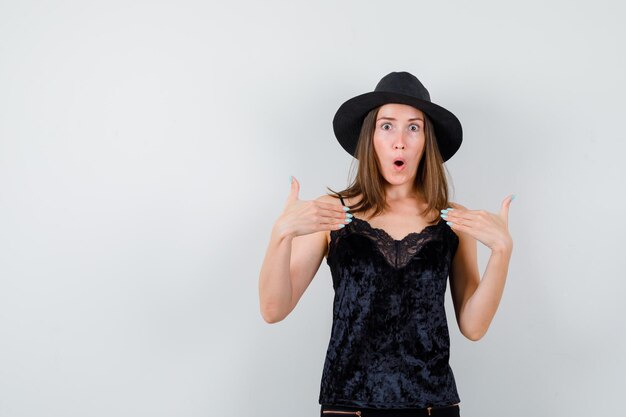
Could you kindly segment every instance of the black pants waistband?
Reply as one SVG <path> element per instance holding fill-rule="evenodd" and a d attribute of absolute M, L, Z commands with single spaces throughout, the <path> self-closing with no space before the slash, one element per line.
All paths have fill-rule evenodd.
<path fill-rule="evenodd" d="M 353 416 L 360 417 L 419 417 L 423 416 L 440 417 L 460 417 L 460 408 L 458 404 L 449 406 L 436 406 L 424 408 L 385 409 L 365 408 L 361 407 L 328 405 L 322 404 L 320 412 L 320 417 L 349 417 Z"/>

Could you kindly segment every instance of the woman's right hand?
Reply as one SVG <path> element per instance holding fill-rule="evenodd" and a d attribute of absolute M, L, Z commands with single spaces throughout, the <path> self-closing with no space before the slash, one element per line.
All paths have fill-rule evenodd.
<path fill-rule="evenodd" d="M 293 237 L 309 234 L 321 231 L 335 230 L 339 229 L 351 221 L 352 215 L 346 212 L 347 207 L 341 205 L 326 203 L 316 200 L 299 200 L 298 196 L 300 187 L 299 182 L 292 176 L 291 189 L 283 212 L 276 222 L 274 226 L 279 235 Z"/>

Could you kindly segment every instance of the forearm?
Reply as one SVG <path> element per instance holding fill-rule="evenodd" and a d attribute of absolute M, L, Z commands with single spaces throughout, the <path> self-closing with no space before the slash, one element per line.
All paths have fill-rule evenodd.
<path fill-rule="evenodd" d="M 259 280 L 259 294 L 261 314 L 266 321 L 272 323 L 280 320 L 288 313 L 292 300 L 292 288 L 290 274 L 290 262 L 292 242 L 293 238 L 281 231 L 278 227 L 273 227 L 270 239 L 260 273 Z"/>
<path fill-rule="evenodd" d="M 493 250 L 482 278 L 473 295 L 469 298 L 463 311 L 461 326 L 464 330 L 463 332 L 470 340 L 477 340 L 483 337 L 490 325 L 499 305 L 503 292 L 508 271 L 509 264 L 512 252 L 512 248 L 507 248 L 503 249 Z"/>

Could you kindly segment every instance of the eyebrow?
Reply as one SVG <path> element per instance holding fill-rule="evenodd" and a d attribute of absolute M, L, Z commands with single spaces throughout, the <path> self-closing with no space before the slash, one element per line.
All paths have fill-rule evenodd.
<path fill-rule="evenodd" d="M 377 121 L 384 119 L 389 120 L 396 121 L 397 119 L 389 117 L 383 117 L 385 116 L 378 118 Z M 423 122 L 423 119 L 419 117 L 415 118 L 407 119 L 410 121 L 419 120 Z"/>

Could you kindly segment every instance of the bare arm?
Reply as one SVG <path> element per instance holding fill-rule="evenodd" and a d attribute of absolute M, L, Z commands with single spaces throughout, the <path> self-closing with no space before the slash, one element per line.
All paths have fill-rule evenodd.
<path fill-rule="evenodd" d="M 323 231 L 310 235 L 294 237 L 282 231 L 275 225 L 272 231 L 270 240 L 260 274 L 259 281 L 259 290 L 261 313 L 266 322 L 273 323 L 283 320 L 294 308 L 319 268 L 325 252 L 326 237 Z M 292 257 L 301 258 L 304 253 L 309 254 L 299 262 L 292 262 Z"/>
<path fill-rule="evenodd" d="M 322 196 L 313 201 L 306 202 L 297 200 L 298 185 L 295 179 L 292 185 L 292 195 L 297 198 L 289 203 L 285 211 L 278 219 L 273 228 L 259 277 L 259 295 L 261 315 L 266 322 L 275 323 L 284 319 L 295 307 L 317 272 L 327 250 L 326 230 L 337 230 L 346 217 L 341 205 L 332 196 Z"/>
<path fill-rule="evenodd" d="M 456 215 L 449 215 L 447 219 L 457 225 L 452 226 L 459 237 L 459 246 L 452 264 L 451 276 L 451 292 L 455 308 L 456 317 L 461 333 L 470 340 L 476 341 L 483 337 L 487 331 L 494 317 L 502 297 L 513 247 L 512 240 L 506 228 L 506 223 L 499 223 L 494 215 L 479 211 L 470 211 L 458 204 L 452 204 L 456 211 Z M 492 252 L 481 280 L 477 263 L 477 240 L 474 236 L 476 230 L 480 230 L 480 237 L 487 236 L 484 240 L 489 240 Z M 481 224 L 480 216 L 486 220 Z"/>

